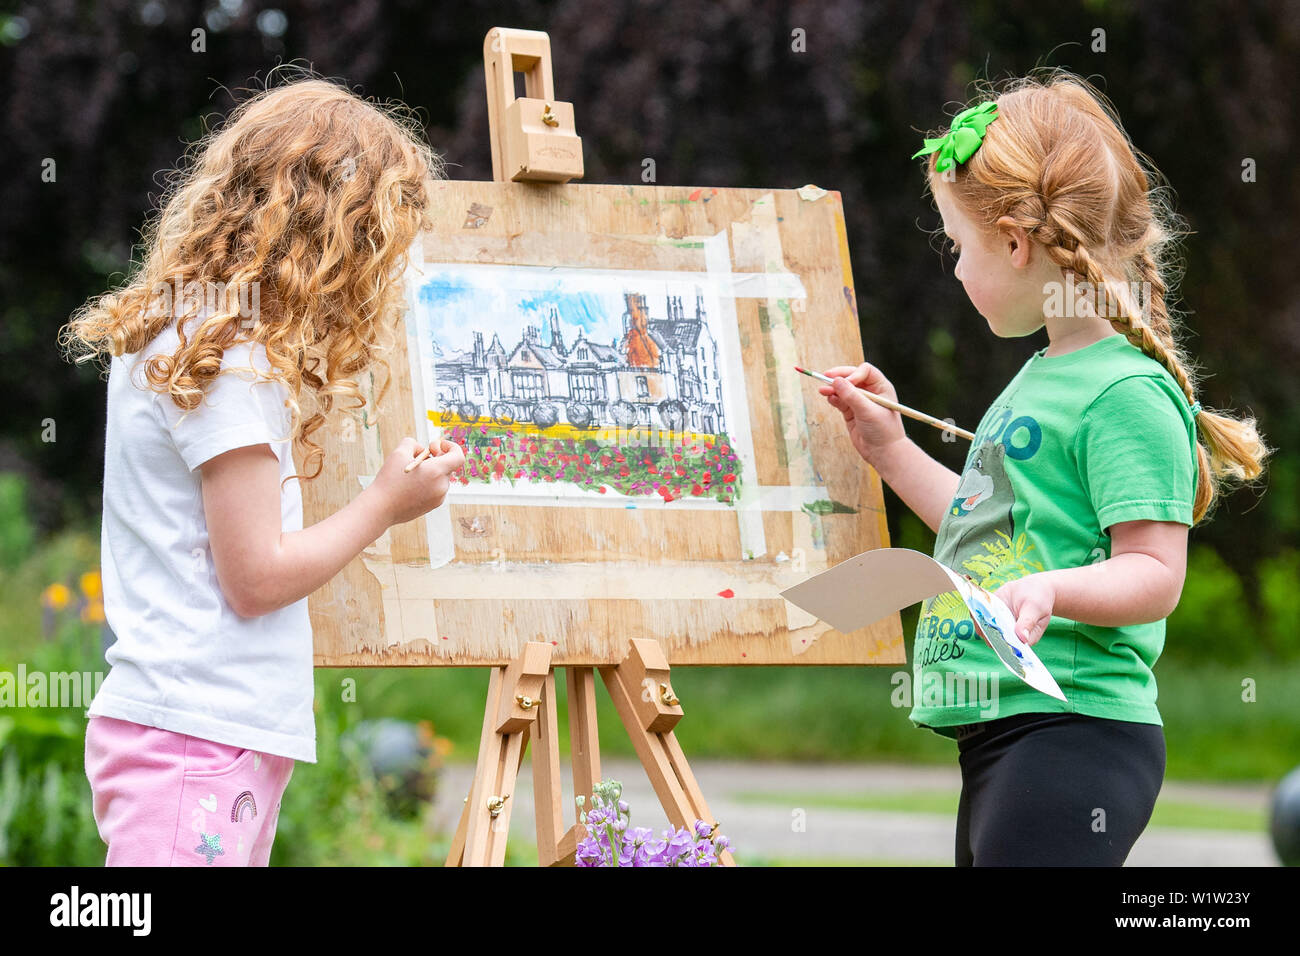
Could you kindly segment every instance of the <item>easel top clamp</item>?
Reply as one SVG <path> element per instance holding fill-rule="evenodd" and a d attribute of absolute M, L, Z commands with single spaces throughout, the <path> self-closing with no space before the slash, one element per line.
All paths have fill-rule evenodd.
<path fill-rule="evenodd" d="M 488 33 L 483 46 L 494 181 L 565 183 L 584 176 L 581 140 L 576 134 L 573 104 L 555 100 L 549 36 L 543 32 L 496 28 Z M 525 96 L 516 98 L 514 75 L 517 71 L 525 75 Z"/>
<path fill-rule="evenodd" d="M 550 666 L 552 644 L 528 641 L 519 657 L 506 667 L 492 667 L 474 779 L 446 863 L 450 866 L 503 866 L 513 792 L 531 733 L 535 740 L 532 765 L 539 863 L 544 866 L 574 864 L 577 845 L 587 834 L 580 822 L 566 830 L 563 822 L 554 667 Z M 542 32 L 494 28 L 485 39 L 484 54 L 494 181 L 563 183 L 583 177 L 581 141 L 576 134 L 572 104 L 554 99 L 549 36 Z M 633 639 L 622 663 L 598 670 L 669 820 L 677 827 L 692 827 L 698 818 L 717 826 L 673 732 L 684 711 L 671 687 L 668 661 L 657 640 Z M 589 798 L 600 775 L 593 667 L 566 668 L 574 792 Z M 514 96 L 514 72 L 524 72 L 526 97 Z M 722 865 L 735 865 L 730 852 L 718 854 Z"/>

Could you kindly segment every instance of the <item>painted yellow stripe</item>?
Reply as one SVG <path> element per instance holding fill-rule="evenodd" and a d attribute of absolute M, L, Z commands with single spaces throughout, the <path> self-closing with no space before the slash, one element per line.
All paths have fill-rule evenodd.
<path fill-rule="evenodd" d="M 501 425 L 490 419 L 482 419 L 476 422 L 466 422 L 455 416 L 430 410 L 426 413 L 429 421 L 438 427 L 443 428 L 488 426 L 489 430 L 500 431 L 509 428 L 529 437 L 579 440 L 594 439 L 604 444 L 650 445 L 654 443 L 665 444 L 710 445 L 717 444 L 717 436 L 703 433 L 677 432 L 641 427 L 625 429 L 609 428 L 579 428 L 562 422 L 547 428 L 539 428 L 527 422 L 516 423 L 512 425 Z"/>

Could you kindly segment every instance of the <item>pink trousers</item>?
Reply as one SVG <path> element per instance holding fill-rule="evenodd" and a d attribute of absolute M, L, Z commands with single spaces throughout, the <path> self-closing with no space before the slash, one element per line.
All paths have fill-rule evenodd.
<path fill-rule="evenodd" d="M 293 770 L 294 760 L 113 718 L 97 716 L 89 718 L 85 746 L 85 766 L 93 797 L 93 813 L 101 838 L 108 845 L 106 866 L 267 866 L 275 834 L 281 799 Z"/>

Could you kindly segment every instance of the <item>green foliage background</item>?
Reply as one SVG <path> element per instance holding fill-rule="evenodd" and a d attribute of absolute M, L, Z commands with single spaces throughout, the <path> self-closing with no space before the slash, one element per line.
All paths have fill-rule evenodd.
<path fill-rule="evenodd" d="M 1243 600 L 1260 611 L 1264 588 L 1259 559 L 1296 546 L 1300 518 L 1300 376 L 1300 274 L 1289 262 L 1300 214 L 1300 166 L 1293 161 L 1294 103 L 1300 102 L 1300 8 L 1285 2 L 1091 0 L 1044 5 L 1036 0 L 937 0 L 915 4 L 675 0 L 460 0 L 454 3 L 354 0 L 345 9 L 304 1 L 264 2 L 100 0 L 93 4 L 9 3 L 0 1 L 0 368 L 0 468 L 28 476 L 37 531 L 49 532 L 75 516 L 98 520 L 105 391 L 92 369 L 72 367 L 57 355 L 55 332 L 77 305 L 125 276 L 143 219 L 185 148 L 282 60 L 305 63 L 378 99 L 399 98 L 422 111 L 430 142 L 448 158 L 452 178 L 491 179 L 481 55 L 484 34 L 495 25 L 548 30 L 553 38 L 557 92 L 574 103 L 589 183 L 640 183 L 644 158 L 653 158 L 659 185 L 796 187 L 811 182 L 843 193 L 865 354 L 894 380 L 903 401 L 970 428 L 1046 335 L 999 341 L 975 312 L 927 233 L 940 222 L 924 193 L 915 151 L 924 132 L 940 126 L 971 94 L 970 81 L 1059 65 L 1093 78 L 1113 99 L 1134 141 L 1165 174 L 1191 232 L 1184 240 L 1186 342 L 1206 373 L 1202 401 L 1207 407 L 1253 411 L 1277 454 L 1264 492 L 1243 492 L 1226 501 L 1215 521 L 1193 532 L 1241 578 Z M 918 424 L 909 429 L 926 450 L 956 470 L 963 463 L 961 446 Z M 888 491 L 892 533 L 906 509 Z M 192 52 L 193 29 L 206 29 L 206 52 Z M 1258 181 L 1242 182 L 1242 162 L 1255 161 Z M 56 161 L 56 181 L 41 181 L 44 160 Z M 804 53 L 793 50 L 792 31 L 804 30 Z M 43 441 L 47 419 L 55 424 L 57 441 Z"/>

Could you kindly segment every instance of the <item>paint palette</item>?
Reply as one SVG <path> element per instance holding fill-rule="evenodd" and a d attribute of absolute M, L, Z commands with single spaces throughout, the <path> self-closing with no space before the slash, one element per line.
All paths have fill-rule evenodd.
<path fill-rule="evenodd" d="M 911 549 L 885 548 L 864 552 L 781 592 L 785 599 L 845 633 L 869 625 L 914 603 L 955 591 L 966 606 L 976 630 L 1008 670 L 1034 688 L 1057 699 L 1067 701 L 1056 682 L 1034 651 L 1016 635 L 1014 616 L 1003 600 L 958 574 L 929 555 Z"/>
<path fill-rule="evenodd" d="M 1055 680 L 1030 646 L 1016 634 L 1016 619 L 1006 603 L 985 589 L 945 568 L 970 612 L 976 630 L 1007 668 L 1018 677 L 1037 690 L 1063 701 L 1067 700 Z"/>

